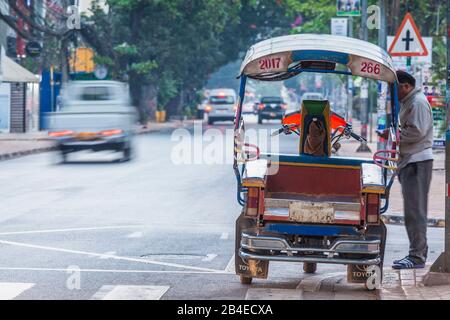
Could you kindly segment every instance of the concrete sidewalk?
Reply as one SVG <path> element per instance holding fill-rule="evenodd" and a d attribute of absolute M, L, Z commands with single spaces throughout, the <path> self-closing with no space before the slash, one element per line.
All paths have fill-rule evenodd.
<path fill-rule="evenodd" d="M 351 283 L 347 283 L 347 276 L 345 272 L 322 274 L 315 275 L 308 277 L 301 281 L 296 290 L 301 290 L 303 299 L 312 300 L 324 299 L 327 300 L 450 300 L 450 285 L 425 286 L 423 282 L 424 276 L 428 273 L 429 264 L 425 269 L 409 270 L 395 270 L 389 267 L 384 268 L 384 272 L 383 281 L 379 289 L 372 291 L 368 291 L 363 284 Z"/>
<path fill-rule="evenodd" d="M 48 132 L 44 131 L 38 131 L 40 132 L 24 133 L 16 133 L 0 134 L 0 161 L 28 155 L 51 151 L 56 149 L 56 145 L 53 139 L 48 136 Z M 144 134 L 177 128 L 178 127 L 182 127 L 186 124 L 180 121 L 170 121 L 172 122 L 160 123 L 149 122 L 146 126 L 139 126 L 136 130 L 136 134 Z"/>
<path fill-rule="evenodd" d="M 428 272 L 431 265 L 427 265 L 426 269 L 408 270 L 401 270 L 385 269 L 384 278 L 382 288 L 379 292 L 379 298 L 382 300 L 450 300 L 450 285 L 425 286 L 423 282 L 424 277 Z"/>
<path fill-rule="evenodd" d="M 444 227 L 445 225 L 445 150 L 433 150 L 434 156 L 433 173 L 429 198 L 429 226 Z M 401 187 L 397 178 L 392 187 L 390 195 L 389 211 L 384 214 L 384 221 L 391 224 L 403 224 L 403 200 L 401 192 Z M 373 131 L 372 136 L 372 143 L 368 143 L 371 152 L 356 152 L 361 143 L 354 140 L 348 140 L 343 142 L 338 154 L 340 156 L 348 156 L 372 158 L 373 154 L 377 149 L 377 136 Z M 356 133 L 360 133 L 360 123 L 357 121 L 353 121 L 353 126 Z"/>

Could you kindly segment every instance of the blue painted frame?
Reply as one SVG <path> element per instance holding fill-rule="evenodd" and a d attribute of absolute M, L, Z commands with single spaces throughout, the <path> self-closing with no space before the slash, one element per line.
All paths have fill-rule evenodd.
<path fill-rule="evenodd" d="M 317 157 L 313 157 L 309 159 L 302 154 L 302 159 L 292 158 L 292 157 L 285 155 L 280 157 L 279 161 L 283 162 L 283 158 L 287 162 L 316 163 L 323 162 L 323 164 L 342 165 L 357 165 L 367 161 L 367 159 L 362 159 L 350 158 L 345 159 L 330 158 L 334 160 L 326 159 L 321 159 Z M 400 108 L 400 104 L 398 100 L 398 82 L 393 82 L 390 87 L 392 100 L 393 100 L 392 107 L 392 117 L 391 124 L 394 128 L 398 128 L 398 115 Z M 242 108 L 245 97 L 245 89 L 248 76 L 244 75 L 239 76 L 241 80 L 239 94 L 239 100 L 236 112 L 235 123 L 234 127 L 235 131 L 239 128 L 239 124 L 242 116 Z M 238 185 L 238 201 L 242 206 L 244 203 L 244 198 L 241 193 L 245 192 L 241 185 L 241 173 L 239 169 L 239 165 L 235 156 L 233 167 Z M 291 69 L 287 72 L 297 73 L 297 75 L 303 72 L 326 73 L 342 74 L 351 76 L 353 74 L 349 71 L 326 70 L 316 69 Z M 342 61 L 335 61 L 331 58 L 330 62 L 340 63 Z M 236 142 L 234 142 L 234 146 L 236 149 Z M 338 58 L 342 59 L 342 55 Z M 282 157 L 289 157 L 285 159 Z M 385 169 L 385 175 L 387 170 Z"/>
<path fill-rule="evenodd" d="M 319 73 L 330 73 L 347 75 L 351 75 L 353 74 L 349 71 L 332 70 L 314 69 L 288 69 L 288 72 L 297 73 L 299 74 L 304 72 Z"/>
<path fill-rule="evenodd" d="M 345 157 L 340 157 L 336 156 L 330 157 L 322 157 L 312 156 L 304 154 L 299 155 L 283 154 L 277 154 L 275 159 L 272 160 L 276 162 L 299 164 L 312 164 L 323 165 L 342 166 L 346 166 L 359 167 L 363 163 L 373 163 L 373 159 L 369 158 L 363 158 L 351 157 L 353 158 Z M 268 154 L 261 154 L 261 158 L 266 159 L 270 159 L 272 155 Z"/>
<path fill-rule="evenodd" d="M 313 236 L 359 236 L 360 234 L 356 228 L 352 226 L 348 226 L 342 225 L 343 226 L 331 225 L 312 225 L 302 224 L 280 223 L 267 223 L 264 230 L 268 232 L 272 232 L 282 234 L 296 235 Z"/>

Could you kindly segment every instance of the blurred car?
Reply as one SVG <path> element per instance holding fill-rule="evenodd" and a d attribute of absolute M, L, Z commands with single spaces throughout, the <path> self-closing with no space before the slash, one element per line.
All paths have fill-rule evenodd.
<path fill-rule="evenodd" d="M 287 105 L 281 97 L 262 97 L 258 105 L 258 123 L 261 124 L 264 119 L 282 119 L 287 109 Z"/>
<path fill-rule="evenodd" d="M 242 107 L 242 113 L 245 114 L 253 114 L 257 113 L 256 104 L 253 102 L 245 102 Z"/>
<path fill-rule="evenodd" d="M 231 89 L 214 89 L 210 91 L 210 96 L 204 110 L 208 116 L 208 124 L 211 125 L 216 121 L 234 121 L 235 114 L 236 108 L 236 104 L 237 96 L 235 90 Z"/>
<path fill-rule="evenodd" d="M 301 101 L 306 100 L 324 100 L 324 97 L 322 93 L 314 92 L 307 92 L 303 94 L 301 98 Z"/>
<path fill-rule="evenodd" d="M 65 86 L 61 99 L 61 111 L 49 113 L 46 118 L 49 135 L 56 139 L 64 163 L 67 159 L 67 155 L 73 152 L 88 150 L 94 151 L 111 150 L 124 153 L 121 160 L 129 160 L 131 156 L 131 138 L 137 119 L 137 111 L 131 104 L 127 86 L 123 83 L 112 81 L 72 81 Z"/>

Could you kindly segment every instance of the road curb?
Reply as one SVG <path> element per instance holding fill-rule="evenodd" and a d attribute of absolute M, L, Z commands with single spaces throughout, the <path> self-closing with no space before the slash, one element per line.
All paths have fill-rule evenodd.
<path fill-rule="evenodd" d="M 39 148 L 35 148 L 21 151 L 17 151 L 8 153 L 0 154 L 0 161 L 15 159 L 21 157 L 29 155 L 43 153 L 57 150 L 58 147 L 55 145 L 52 146 Z M 172 129 L 176 126 L 169 126 L 166 128 L 149 128 L 140 130 L 135 133 L 135 135 L 141 135 L 159 132 L 166 129 Z M 54 141 L 50 138 L 39 138 L 33 140 L 37 141 Z M 4 141 L 23 141 L 21 140 L 8 140 L 4 139 Z"/>
<path fill-rule="evenodd" d="M 395 214 L 382 214 L 381 219 L 385 224 L 398 225 L 404 225 L 405 221 L 404 216 Z M 428 227 L 436 227 L 441 228 L 445 227 L 445 218 L 428 218 Z"/>
<path fill-rule="evenodd" d="M 51 146 L 49 147 L 35 148 L 21 151 L 17 151 L 9 153 L 1 154 L 0 155 L 0 161 L 13 159 L 29 155 L 42 153 L 56 150 L 58 146 Z"/>

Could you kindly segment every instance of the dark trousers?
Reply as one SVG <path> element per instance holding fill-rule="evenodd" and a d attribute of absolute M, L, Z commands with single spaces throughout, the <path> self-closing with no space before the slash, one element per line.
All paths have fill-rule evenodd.
<path fill-rule="evenodd" d="M 410 244 L 409 256 L 418 263 L 425 263 L 427 258 L 428 249 L 426 236 L 427 230 L 428 193 L 429 192 L 432 174 L 433 160 L 429 160 L 421 162 L 411 163 L 400 170 L 399 175 L 399 180 L 401 184 L 404 203 L 404 208 L 405 224 Z"/>

